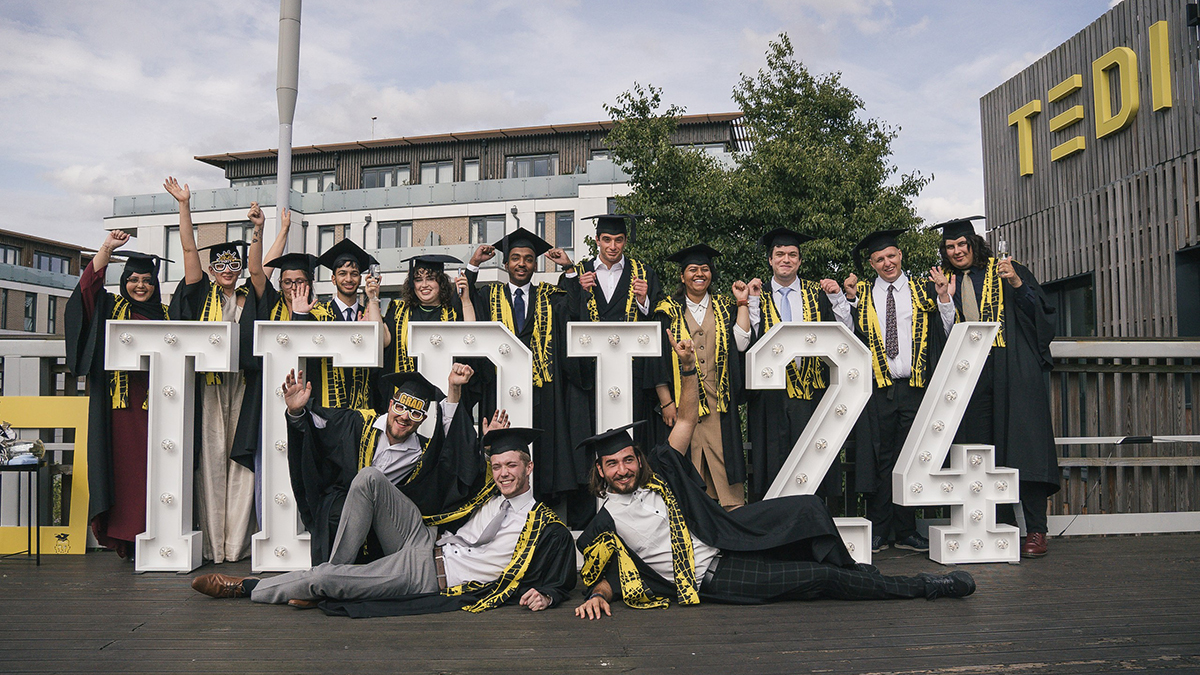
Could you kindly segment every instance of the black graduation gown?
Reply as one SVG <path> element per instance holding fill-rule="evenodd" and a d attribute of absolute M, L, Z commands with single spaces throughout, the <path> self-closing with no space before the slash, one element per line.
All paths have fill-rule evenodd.
<path fill-rule="evenodd" d="M 626 322 L 625 306 L 631 292 L 632 272 L 631 259 L 627 256 L 621 275 L 610 302 L 605 300 L 603 291 L 594 286 L 590 294 L 579 285 L 579 274 L 595 271 L 593 259 L 583 260 L 576 268 L 578 274 L 570 278 L 565 273 L 560 276 L 559 286 L 567 291 L 568 321 L 590 321 L 588 303 L 594 293 L 600 322 Z M 634 358 L 632 387 L 636 393 L 633 404 L 633 421 L 652 420 L 658 400 L 655 388 L 654 365 L 646 362 L 653 359 Z M 653 320 L 654 309 L 662 298 L 662 289 L 656 273 L 651 267 L 645 266 L 645 276 L 648 286 L 647 302 L 650 314 L 644 314 L 635 306 L 634 313 L 637 321 Z M 589 392 L 589 409 L 594 411 L 595 381 L 595 362 L 591 359 L 580 359 L 579 372 L 581 384 Z M 654 426 L 647 424 L 634 429 L 634 440 L 643 448 L 654 447 Z M 664 350 L 671 349 L 667 343 L 663 345 Z"/>
<path fill-rule="evenodd" d="M 261 298 L 252 291 L 247 294 L 239 326 L 239 359 L 246 385 L 246 390 L 231 452 L 231 460 L 253 470 L 255 466 L 255 459 L 260 452 L 262 422 L 262 359 L 254 354 L 253 347 L 255 323 L 259 321 L 270 321 L 272 313 L 283 297 L 268 278 Z"/>
<path fill-rule="evenodd" d="M 319 401 L 323 400 L 323 373 L 326 368 L 344 371 L 346 394 L 349 404 L 353 404 L 354 400 L 361 395 L 364 400 L 363 404 L 378 409 L 387 402 L 381 402 L 376 390 L 375 384 L 379 369 L 351 367 L 334 368 L 331 358 L 307 359 L 306 372 L 306 380 L 313 386 L 313 400 Z M 301 316 L 299 320 L 314 321 L 336 321 L 343 322 L 347 320 L 339 310 L 335 301 L 331 300 L 316 303 L 309 313 Z M 317 316 L 317 307 L 323 308 L 328 314 Z M 360 302 L 358 311 L 363 311 L 364 307 Z"/>
<path fill-rule="evenodd" d="M 533 484 L 535 494 L 540 501 L 553 501 L 560 495 L 576 490 L 588 484 L 592 461 L 586 452 L 578 448 L 579 443 L 594 434 L 594 413 L 582 379 L 582 359 L 568 359 L 565 355 L 568 294 L 556 291 L 550 298 L 552 316 L 549 354 L 551 381 L 533 389 L 533 427 L 545 431 L 533 444 L 534 473 Z M 468 271 L 467 275 L 472 287 L 472 299 L 478 321 L 501 321 L 501 316 L 493 316 L 489 298 L 493 287 L 500 286 L 512 311 L 512 295 L 508 284 L 486 284 L 477 290 L 474 286 L 477 274 Z M 489 361 L 477 368 L 482 387 L 481 414 L 485 420 L 497 409 L 494 366 Z M 526 318 L 522 329 L 517 336 L 524 345 L 532 350 L 534 335 L 536 297 L 542 284 L 534 284 L 531 291 L 535 298 L 526 299 Z"/>
<path fill-rule="evenodd" d="M 851 568 L 856 564 L 838 532 L 831 515 L 821 499 L 812 495 L 790 496 L 752 503 L 731 512 L 726 511 L 708 495 L 702 478 L 682 455 L 666 443 L 653 448 L 648 457 L 652 469 L 667 485 L 675 497 L 690 533 L 706 543 L 723 551 L 768 552 L 783 559 L 810 561 Z M 604 532 L 615 532 L 613 518 L 603 507 L 578 538 L 577 547 L 582 553 Z M 630 550 L 630 554 L 642 577 L 655 594 L 675 598 L 675 587 L 652 570 Z M 616 566 L 611 560 L 605 575 L 618 595 L 620 586 L 616 578 Z M 702 598 L 719 601 L 723 599 L 707 593 L 701 588 Z"/>
<path fill-rule="evenodd" d="M 855 473 L 854 490 L 859 493 L 874 493 L 878 488 L 876 481 L 876 460 L 880 453 L 881 443 L 881 435 L 878 417 L 872 414 L 872 404 L 869 403 L 855 423 L 853 445 L 855 453 L 852 459 Z M 927 352 L 927 378 L 931 378 L 943 351 L 946 339 L 941 316 L 936 306 L 929 313 L 929 334 Z M 869 337 L 858 328 L 860 302 L 852 310 L 856 337 L 870 349 Z M 937 298 L 931 282 L 925 282 L 927 291 L 931 297 Z M 878 394 L 879 387 L 873 380 L 873 396 Z M 869 284 L 866 291 L 871 292 Z M 903 439 L 899 439 L 902 448 Z"/>
<path fill-rule="evenodd" d="M 550 608 L 557 606 L 569 596 L 576 583 L 576 557 L 573 538 L 569 530 L 562 524 L 555 522 L 544 527 L 534 544 L 534 553 L 516 591 L 511 594 L 505 604 L 517 604 L 525 593 L 532 588 L 551 599 Z M 356 601 L 323 601 L 319 606 L 326 614 L 358 618 L 423 614 L 459 610 L 476 602 L 486 596 L 495 586 L 494 582 L 475 592 L 452 597 L 439 594 L 421 594 L 386 600 Z M 471 514 L 467 514 L 462 518 L 439 530 L 454 530 L 466 523 Z"/>
<path fill-rule="evenodd" d="M 722 414 L 721 424 L 722 434 L 722 445 L 727 479 L 730 486 L 746 481 L 746 461 L 742 433 L 740 406 L 745 397 L 744 354 L 737 349 L 733 329 L 737 320 L 736 305 L 724 329 L 728 334 L 727 348 L 725 358 L 728 364 L 730 399 L 727 412 Z M 674 392 L 675 368 L 667 336 L 671 320 L 664 312 L 656 312 L 655 317 L 663 326 L 662 343 L 664 347 L 663 355 L 656 363 L 655 379 L 656 385 L 665 385 Z M 662 420 L 661 415 L 656 414 L 650 422 L 656 429 L 656 443 L 665 443 L 671 430 Z M 687 312 L 686 299 L 683 294 L 672 297 L 682 306 L 682 311 Z M 710 312 L 711 305 L 717 301 L 715 295 L 710 295 Z"/>
<path fill-rule="evenodd" d="M 327 421 L 324 429 L 316 429 L 307 411 L 299 419 L 287 416 L 289 470 L 293 492 L 302 521 L 311 535 L 312 565 L 328 562 L 348 488 L 358 472 L 360 441 L 367 426 L 374 422 L 374 418 L 366 422 L 358 410 L 324 408 L 310 404 L 310 410 Z M 396 486 L 416 504 L 422 514 L 430 515 L 450 511 L 477 493 L 483 486 L 484 467 L 477 436 L 466 407 L 459 404 L 448 433 L 442 431 L 441 406 L 437 406 L 437 429 L 421 458 L 421 472 L 414 480 Z M 423 445 L 427 439 L 417 436 Z"/>
<path fill-rule="evenodd" d="M 790 454 L 796 440 L 791 434 L 786 420 L 781 418 L 780 413 L 784 408 L 788 393 L 786 389 L 774 390 L 745 389 L 747 407 L 747 430 L 751 447 L 748 456 L 751 472 L 748 490 L 749 501 L 762 500 Z M 841 495 L 841 462 L 839 457 L 833 461 L 818 492 L 827 496 Z M 836 321 L 830 301 L 825 293 L 818 293 L 818 313 L 820 321 Z M 761 309 L 759 326 L 752 333 L 752 345 L 763 337 Z M 814 411 L 825 391 L 821 388 L 813 393 L 812 406 Z M 768 297 L 774 290 L 773 278 L 763 285 L 762 294 Z M 828 369 L 822 365 L 822 369 L 828 382 Z"/>
<path fill-rule="evenodd" d="M 243 377 L 247 367 L 260 375 L 253 381 L 247 377 L 245 381 L 246 389 L 239 412 L 239 423 L 234 436 L 230 459 L 254 472 L 254 452 L 257 448 L 257 442 L 248 450 L 239 443 L 238 433 L 243 429 L 242 420 L 248 417 L 257 420 L 261 415 L 261 365 L 253 354 L 253 339 L 254 307 L 251 300 L 255 295 L 253 287 L 247 282 L 237 290 L 246 298 L 237 327 L 239 344 L 239 373 L 220 373 L 221 377 Z M 181 281 L 172 296 L 169 308 L 170 315 L 178 320 L 193 321 L 202 320 L 202 311 L 207 297 L 213 284 L 209 278 L 205 277 L 192 285 Z M 202 440 L 201 427 L 198 421 L 202 414 L 202 394 L 206 375 L 198 372 L 194 385 L 197 423 L 194 430 L 194 464 L 199 467 Z"/>
<path fill-rule="evenodd" d="M 1019 480 L 1046 483 L 1049 495 L 1055 493 L 1061 488 L 1061 471 L 1058 467 L 1048 388 L 1048 373 L 1054 367 L 1049 346 L 1055 335 L 1054 308 L 1032 273 L 1021 264 L 1014 262 L 1013 266 L 1023 283 L 1022 289 L 1015 289 L 1005 281 L 1000 281 L 1003 294 L 1005 348 L 993 347 L 988 359 L 992 380 L 993 435 L 988 439 L 986 432 L 970 424 L 977 404 L 973 395 L 955 439 L 957 443 L 983 443 L 995 445 L 996 465 L 1019 469 Z M 958 273 L 954 300 L 961 318 L 962 288 L 961 273 Z M 1028 285 L 1032 295 L 1025 295 L 1024 285 Z"/>

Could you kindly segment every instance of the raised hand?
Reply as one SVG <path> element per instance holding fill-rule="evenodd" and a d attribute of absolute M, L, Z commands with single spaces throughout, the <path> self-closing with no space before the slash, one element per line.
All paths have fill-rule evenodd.
<path fill-rule="evenodd" d="M 302 414 L 307 405 L 311 395 L 311 383 L 303 381 L 303 370 L 298 373 L 293 368 L 286 377 L 283 384 L 284 398 L 288 413 L 295 417 Z"/>
<path fill-rule="evenodd" d="M 381 279 L 368 273 L 365 277 L 365 293 L 369 301 L 379 302 L 380 288 Z"/>
<path fill-rule="evenodd" d="M 837 295 L 842 292 L 842 288 L 835 280 L 826 278 L 820 281 L 820 288 L 828 295 Z"/>
<path fill-rule="evenodd" d="M 1014 269 L 1011 257 L 1007 257 L 998 261 L 998 270 L 1001 277 L 1015 289 L 1020 287 L 1024 284 Z"/>
<path fill-rule="evenodd" d="M 589 290 L 597 284 L 595 272 L 584 272 L 579 277 L 579 281 L 580 285 L 583 290 Z"/>
<path fill-rule="evenodd" d="M 758 278 L 753 278 L 748 284 L 749 295 L 759 297 L 763 286 L 762 280 Z"/>
<path fill-rule="evenodd" d="M 474 371 L 469 365 L 461 363 L 455 363 L 452 367 L 451 371 L 448 377 L 448 383 L 451 388 L 459 388 L 469 382 L 473 375 Z"/>
<path fill-rule="evenodd" d="M 169 176 L 164 183 L 164 187 L 176 200 L 182 204 L 188 203 L 190 199 L 190 190 L 187 184 L 181 186 L 175 178 Z"/>
<path fill-rule="evenodd" d="M 572 266 L 572 262 L 570 258 L 566 253 L 564 249 L 556 247 L 546 252 L 545 257 L 559 266 L 564 268 Z"/>
<path fill-rule="evenodd" d="M 735 299 L 739 303 L 747 302 L 750 295 L 750 286 L 743 281 L 739 280 L 733 283 L 731 289 Z"/>
<path fill-rule="evenodd" d="M 265 217 L 258 203 L 253 201 L 247 214 L 247 218 L 255 228 L 262 227 L 265 221 Z"/>
<path fill-rule="evenodd" d="M 681 370 L 686 371 L 695 369 L 695 352 L 692 340 L 688 339 L 684 339 L 676 342 L 668 331 L 667 338 L 672 348 L 675 352 L 679 360 Z"/>
<path fill-rule="evenodd" d="M 646 280 L 639 278 L 633 278 L 631 287 L 640 304 L 645 304 L 647 301 L 649 286 Z"/>
<path fill-rule="evenodd" d="M 493 258 L 495 254 L 495 249 L 493 246 L 486 244 L 481 244 L 476 250 L 471 257 L 469 263 L 471 266 L 478 267 L 483 263 Z"/>
<path fill-rule="evenodd" d="M 285 232 L 290 229 L 291 219 L 291 213 L 289 208 L 285 207 L 279 210 L 279 224 L 281 232 Z"/>
<path fill-rule="evenodd" d="M 120 230 L 110 230 L 107 234 L 102 246 L 110 251 L 114 250 L 126 244 L 130 238 L 129 234 Z"/>
<path fill-rule="evenodd" d="M 858 278 L 856 274 L 851 273 L 843 283 L 843 288 L 846 295 L 847 299 L 852 301 L 856 299 Z"/>
<path fill-rule="evenodd" d="M 930 269 L 930 278 L 934 285 L 936 293 L 940 302 L 945 303 L 949 303 L 956 290 L 956 278 L 953 274 L 947 277 L 939 265 Z"/>
<path fill-rule="evenodd" d="M 465 274 L 460 272 L 460 273 L 454 280 L 454 282 L 458 296 L 465 303 L 469 294 L 469 282 Z"/>
<path fill-rule="evenodd" d="M 490 419 L 485 420 L 484 431 L 485 435 L 493 430 L 509 428 L 510 422 L 506 410 L 501 409 L 496 411 Z"/>
<path fill-rule="evenodd" d="M 299 283 L 284 290 L 290 302 L 291 310 L 294 314 L 308 314 L 311 310 L 314 304 L 310 299 L 310 286 L 306 283 Z"/>

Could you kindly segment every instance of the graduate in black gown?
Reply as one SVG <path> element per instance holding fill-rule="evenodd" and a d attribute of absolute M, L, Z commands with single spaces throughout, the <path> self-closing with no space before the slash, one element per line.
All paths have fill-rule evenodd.
<path fill-rule="evenodd" d="M 555 248 L 532 232 L 519 228 L 493 244 L 478 247 L 467 268 L 467 277 L 472 287 L 476 316 L 483 321 L 496 321 L 505 325 L 533 354 L 533 426 L 544 430 L 533 446 L 535 460 L 534 489 L 536 498 L 554 507 L 564 506 L 568 526 L 581 528 L 593 516 L 595 503 L 586 490 L 591 461 L 577 447 L 579 442 L 593 434 L 589 403 L 582 379 L 582 359 L 567 359 L 565 349 L 568 293 L 554 284 L 531 282 L 538 258 L 543 256 L 554 262 L 570 262 L 561 248 Z M 493 257 L 496 251 L 502 252 L 508 283 L 490 283 L 474 288 L 479 266 Z M 497 408 L 493 366 L 489 363 L 482 367 L 482 415 L 486 417 Z"/>
<path fill-rule="evenodd" d="M 380 378 L 381 395 L 390 402 L 388 413 L 379 416 L 373 409 L 324 408 L 311 401 L 313 389 L 309 382 L 295 401 L 289 400 L 289 410 L 305 410 L 302 414 L 287 413 L 289 474 L 302 521 L 311 535 L 312 564 L 316 565 L 328 561 L 348 487 L 361 469 L 372 466 L 383 472 L 426 516 L 453 510 L 481 489 L 484 480 L 483 461 L 469 411 L 459 403 L 462 389 L 474 372 L 465 364 L 455 364 L 448 378 L 449 391 L 446 395 L 417 372 L 391 374 Z M 436 416 L 435 430 L 430 438 L 417 433 L 418 426 L 430 415 Z M 284 384 L 285 391 L 291 389 L 297 378 L 293 372 Z"/>
<path fill-rule="evenodd" d="M 573 264 L 564 253 L 558 263 L 565 269 L 558 283 L 568 294 L 569 321 L 624 322 L 653 320 L 653 311 L 662 297 L 662 290 L 656 272 L 644 263 L 625 255 L 626 244 L 633 242 L 635 216 L 626 214 L 607 214 L 590 217 L 596 221 L 596 241 L 598 257 Z M 655 365 L 643 358 L 633 358 L 633 420 L 638 421 L 651 419 L 658 401 L 655 389 Z M 595 367 L 593 363 L 580 365 L 582 381 L 595 397 Z M 653 426 L 643 425 L 634 434 L 648 448 L 654 437 Z"/>
<path fill-rule="evenodd" d="M 88 443 L 87 448 L 89 499 L 88 520 L 99 545 L 116 551 L 121 558 L 132 557 L 136 535 L 145 532 L 148 416 L 148 373 L 105 370 L 105 337 L 107 320 L 168 320 L 168 307 L 161 302 L 159 273 L 161 257 L 129 250 L 120 254 L 127 258 L 119 280 L 118 296 L 104 290 L 106 268 L 115 250 L 129 242 L 129 234 L 113 229 L 82 273 L 78 284 L 67 302 L 64 321 L 66 366 L 75 377 L 88 376 L 89 391 Z"/>
<path fill-rule="evenodd" d="M 469 302 L 468 279 L 462 275 L 452 281 L 445 271 L 445 264 L 462 264 L 459 259 L 446 255 L 428 254 L 408 258 L 409 270 L 403 285 L 400 298 L 390 303 L 384 318 L 389 334 L 385 344 L 383 373 L 416 371 L 416 360 L 407 353 L 408 325 L 411 321 L 427 322 L 476 321 L 475 307 Z"/>
<path fill-rule="evenodd" d="M 1053 365 L 1049 346 L 1055 335 L 1054 309 L 1037 280 L 1027 268 L 1008 257 L 996 258 L 985 240 L 975 232 L 972 222 L 977 216 L 936 225 L 943 230 L 942 270 L 951 290 L 960 321 L 1000 322 L 1001 327 L 955 438 L 956 443 L 982 443 L 996 446 L 996 465 L 1019 469 L 1021 507 L 1025 515 L 1027 534 L 1020 553 L 1026 558 L 1046 555 L 1048 498 L 1060 489 L 1061 476 L 1053 434 L 1047 376 Z M 999 505 L 1000 521 L 1016 524 L 1011 505 Z"/>
<path fill-rule="evenodd" d="M 787 387 L 783 390 L 747 390 L 751 477 L 748 493 L 750 501 L 762 500 L 819 404 L 828 384 L 828 368 L 818 357 L 799 358 L 787 367 Z M 814 237 L 785 228 L 777 228 L 759 238 L 759 244 L 765 248 L 772 276 L 766 283 L 756 278 L 750 282 L 749 309 L 755 342 L 779 322 L 839 321 L 852 330 L 851 309 L 840 284 L 830 279 L 823 279 L 819 282 L 798 278 L 802 260 L 800 246 Z M 835 459 L 816 494 L 829 498 L 841 494 L 841 459 Z"/>
<path fill-rule="evenodd" d="M 585 442 L 597 456 L 593 487 L 604 502 L 594 521 L 581 533 L 576 546 L 585 555 L 581 575 L 590 593 L 575 615 L 592 620 L 610 614 L 610 604 L 619 595 L 628 607 L 643 609 L 667 606 L 672 598 L 683 606 L 707 601 L 743 604 L 824 598 L 859 599 L 961 597 L 974 592 L 974 580 L 964 571 L 945 576 L 884 577 L 874 567 L 856 565 L 841 539 L 831 516 L 819 498 L 810 495 L 785 497 L 754 503 L 728 513 L 707 495 L 702 479 L 682 456 L 697 420 L 698 390 L 692 345 L 687 340 L 672 345 L 686 370 L 679 412 L 667 442 L 644 454 L 624 427 L 594 437 Z"/>

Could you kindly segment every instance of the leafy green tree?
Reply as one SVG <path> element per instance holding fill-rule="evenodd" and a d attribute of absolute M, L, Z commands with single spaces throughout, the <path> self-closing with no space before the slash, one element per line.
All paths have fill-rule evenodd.
<path fill-rule="evenodd" d="M 672 146 L 675 119 L 685 111 L 674 104 L 662 110 L 661 89 L 636 84 L 605 109 L 616 123 L 606 140 L 615 158 L 630 173 L 633 192 L 617 201 L 625 211 L 646 215 L 630 251 L 657 269 L 668 290 L 679 271 L 663 259 L 678 248 L 703 241 L 721 251 L 722 291 L 735 278 L 765 277 L 769 273 L 757 237 L 777 227 L 788 227 L 818 238 L 804 246 L 803 277 L 844 279 L 852 270 L 862 276 L 865 268 L 853 262 L 852 249 L 868 232 L 889 228 L 911 229 L 901 240 L 907 254 L 906 267 L 918 274 L 936 263 L 937 233 L 923 230 L 910 202 L 929 181 L 917 173 L 898 175 L 889 158 L 897 130 L 877 120 L 863 118 L 863 101 L 841 83 L 838 73 L 814 76 L 796 58 L 786 33 L 768 48 L 765 67 L 752 77 L 744 74 L 732 93 L 742 112 L 749 151 L 735 153 L 733 166 L 724 166 L 708 153 Z"/>

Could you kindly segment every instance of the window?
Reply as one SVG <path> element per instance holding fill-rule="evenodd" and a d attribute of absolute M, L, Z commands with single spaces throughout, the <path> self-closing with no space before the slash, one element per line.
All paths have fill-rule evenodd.
<path fill-rule="evenodd" d="M 50 334 L 55 334 L 57 331 L 57 318 L 58 296 L 48 295 L 47 322 L 47 327 L 46 332 Z"/>
<path fill-rule="evenodd" d="M 247 178 L 231 179 L 230 184 L 231 187 L 240 187 L 266 185 L 273 185 L 277 183 L 277 176 L 264 176 L 262 177 L 251 177 Z"/>
<path fill-rule="evenodd" d="M 362 188 L 375 188 L 407 185 L 411 183 L 410 164 L 392 166 L 365 168 L 362 174 Z"/>
<path fill-rule="evenodd" d="M 1083 337 L 1096 335 L 1094 288 L 1093 274 L 1089 273 L 1042 285 L 1050 302 L 1056 307 L 1057 335 L 1061 337 Z"/>
<path fill-rule="evenodd" d="M 17 247 L 6 245 L 0 245 L 0 263 L 14 265 L 20 265 L 21 249 Z"/>
<path fill-rule="evenodd" d="M 605 149 L 603 150 L 591 150 L 591 160 L 611 160 L 611 152 Z"/>
<path fill-rule="evenodd" d="M 169 226 L 165 229 L 166 245 L 166 259 L 173 262 L 163 261 L 161 265 L 166 281 L 178 281 L 184 278 L 184 269 L 182 245 L 180 241 L 179 226 Z"/>
<path fill-rule="evenodd" d="M 36 332 L 37 294 L 26 292 L 25 295 L 24 318 L 24 325 L 23 330 L 26 332 Z"/>
<path fill-rule="evenodd" d="M 34 252 L 34 267 L 38 269 L 63 274 L 69 274 L 70 268 L 70 260 L 68 257 L 38 252 Z"/>
<path fill-rule="evenodd" d="M 422 184 L 448 183 L 453 181 L 453 161 L 448 161 L 428 162 L 421 163 L 421 172 L 420 179 Z"/>
<path fill-rule="evenodd" d="M 713 156 L 716 156 L 727 152 L 725 143 L 698 143 L 696 144 L 682 144 L 675 146 L 685 150 L 691 150 L 703 152 Z"/>
<path fill-rule="evenodd" d="M 292 190 L 303 193 L 314 193 L 334 189 L 336 185 L 333 171 L 324 171 L 322 172 L 316 172 L 296 174 L 292 175 Z"/>
<path fill-rule="evenodd" d="M 7 329 L 8 327 L 7 323 L 8 311 L 8 289 L 0 289 L 0 329 Z"/>
<path fill-rule="evenodd" d="M 318 255 L 319 255 L 330 249 L 337 241 L 337 235 L 341 232 L 342 225 L 326 225 L 318 227 Z M 332 279 L 330 270 L 322 266 L 318 266 L 317 271 L 317 276 L 318 280 L 327 281 Z"/>
<path fill-rule="evenodd" d="M 480 159 L 466 159 L 463 164 L 463 181 L 476 181 L 480 180 Z"/>
<path fill-rule="evenodd" d="M 500 240 L 504 235 L 505 217 L 501 214 L 491 216 L 481 216 L 471 217 L 469 223 L 470 236 L 472 244 L 490 244 Z"/>
<path fill-rule="evenodd" d="M 519 178 L 557 175 L 558 153 L 510 157 L 506 158 L 506 178 Z"/>
<path fill-rule="evenodd" d="M 392 248 L 404 248 L 412 246 L 412 221 L 390 221 L 378 223 L 378 239 L 377 248 L 383 249 Z"/>
<path fill-rule="evenodd" d="M 568 255 L 573 257 L 573 236 L 574 212 L 570 211 L 552 213 L 537 213 L 535 223 L 536 234 L 553 246 L 563 248 Z M 543 255 L 538 261 L 538 271 L 547 271 L 547 264 Z"/>

